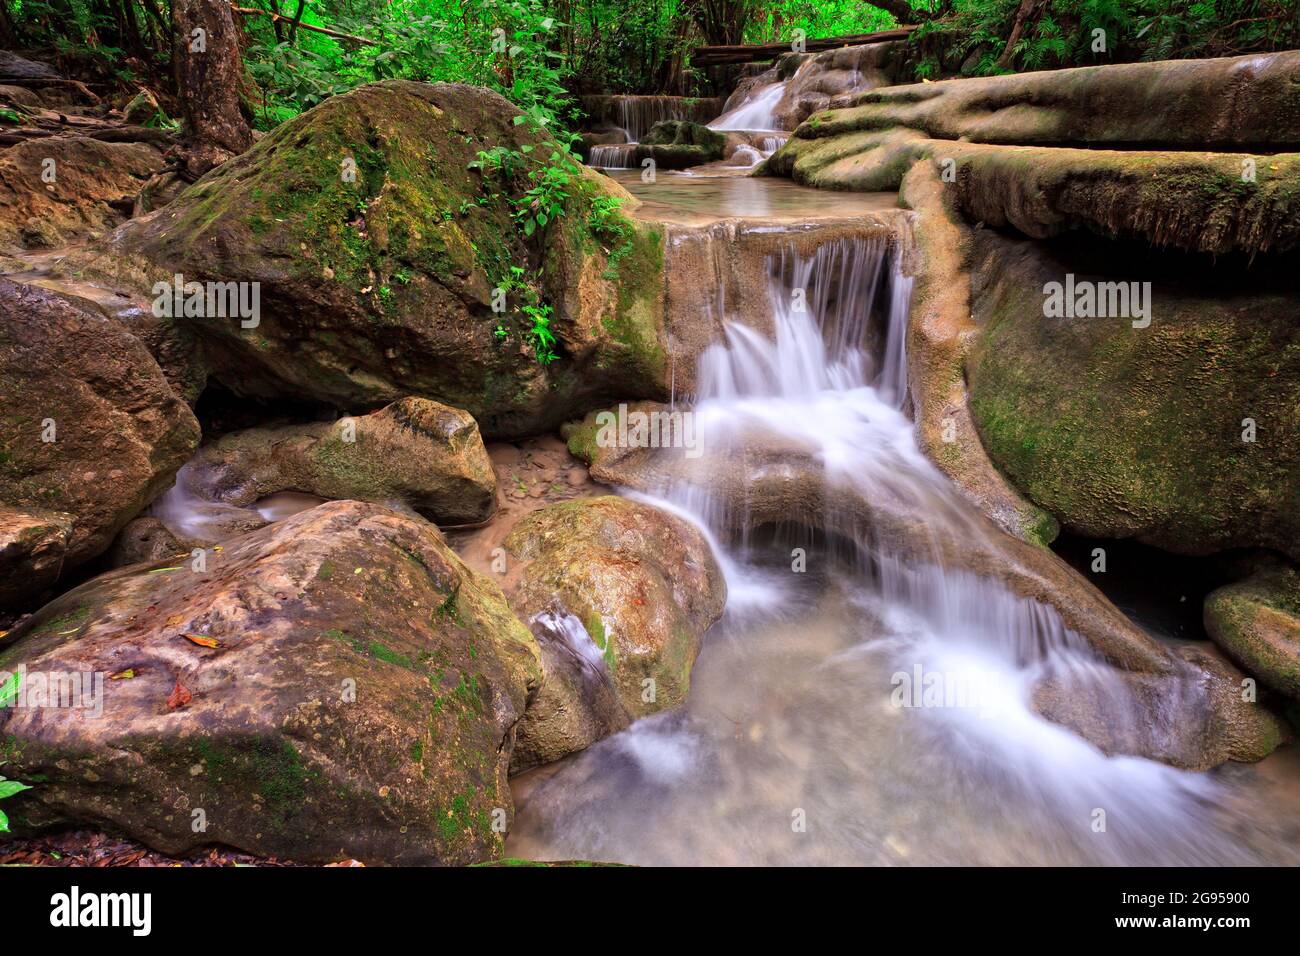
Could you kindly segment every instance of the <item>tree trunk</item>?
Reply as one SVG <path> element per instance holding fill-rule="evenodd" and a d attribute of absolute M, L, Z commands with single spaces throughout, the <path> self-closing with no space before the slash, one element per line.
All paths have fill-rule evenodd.
<path fill-rule="evenodd" d="M 997 66 L 1002 69 L 1009 69 L 1014 59 L 1016 46 L 1028 22 L 1035 14 L 1042 0 L 1022 0 L 1015 16 L 1012 28 L 1005 47 L 997 62 Z"/>
<path fill-rule="evenodd" d="M 173 46 L 178 93 L 182 106 L 186 140 L 181 157 L 187 176 L 199 176 L 233 156 L 246 151 L 253 143 L 251 131 L 242 112 L 239 93 L 244 72 L 230 6 L 223 0 L 172 0 Z"/>

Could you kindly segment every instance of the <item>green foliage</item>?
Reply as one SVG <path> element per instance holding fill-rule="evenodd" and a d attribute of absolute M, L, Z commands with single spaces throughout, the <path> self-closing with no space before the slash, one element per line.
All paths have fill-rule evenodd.
<path fill-rule="evenodd" d="M 618 263 L 633 250 L 633 225 L 621 211 L 624 199 L 614 196 L 603 195 L 593 199 L 588 216 L 588 227 L 593 235 L 603 244 L 607 255 L 607 267 L 602 276 L 609 281 L 617 278 Z"/>
<path fill-rule="evenodd" d="M 21 673 L 16 672 L 10 675 L 0 686 L 0 707 L 6 707 L 10 706 L 18 694 L 21 684 Z M 19 782 L 10 780 L 0 774 L 0 801 L 32 788 Z M 0 833 L 9 832 L 8 816 L 0 809 Z"/>
<path fill-rule="evenodd" d="M 773 0 L 751 14 L 743 36 L 746 43 L 763 43 L 789 41 L 794 37 L 796 30 L 802 30 L 807 38 L 823 37 L 867 33 L 888 29 L 897 25 L 892 15 L 877 7 L 854 0 Z"/>
<path fill-rule="evenodd" d="M 950 15 L 922 23 L 911 39 L 918 49 L 917 79 L 934 79 L 941 75 L 988 75 L 1007 72 L 1160 59 L 1226 56 L 1300 46 L 1300 8 L 1291 0 L 1047 0 L 1033 11 L 1006 57 L 1020 0 L 954 0 Z"/>

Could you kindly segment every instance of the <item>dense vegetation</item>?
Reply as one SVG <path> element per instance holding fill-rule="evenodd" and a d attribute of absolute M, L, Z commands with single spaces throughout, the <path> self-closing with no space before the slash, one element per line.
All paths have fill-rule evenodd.
<path fill-rule="evenodd" d="M 665 92 L 689 95 L 717 91 L 727 77 L 691 66 L 691 51 L 700 44 L 777 42 L 803 34 L 810 38 L 868 32 L 905 22 L 918 23 L 916 69 L 919 77 L 1035 69 L 1124 60 L 1225 55 L 1300 46 L 1300 7 L 1291 0 L 881 0 L 876 4 L 847 0 L 324 0 L 243 0 L 235 5 L 247 78 L 244 96 L 256 125 L 266 129 L 338 92 L 371 80 L 395 77 L 462 81 L 495 88 L 554 129 L 574 119 L 572 94 L 582 92 Z M 168 0 L 0 0 L 0 46 L 53 52 L 68 72 L 113 82 L 126 89 L 146 84 L 167 99 L 174 84 L 171 66 L 174 33 Z"/>

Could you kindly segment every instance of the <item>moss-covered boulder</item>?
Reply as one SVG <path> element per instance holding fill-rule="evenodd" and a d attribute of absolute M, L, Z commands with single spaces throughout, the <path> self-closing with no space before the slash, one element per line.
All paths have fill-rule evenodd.
<path fill-rule="evenodd" d="M 682 169 L 722 159 L 726 145 L 726 136 L 699 123 L 672 120 L 656 123 L 636 147 L 633 155 L 638 166 L 646 158 L 652 158 L 658 167 L 671 170 Z"/>
<path fill-rule="evenodd" d="M 64 566 L 70 568 L 105 551 L 118 531 L 168 485 L 199 442 L 199 426 L 188 406 L 177 395 L 143 344 L 122 326 L 98 311 L 48 291 L 0 279 L 0 478 L 0 502 L 25 512 L 58 511 L 72 516 L 73 522 L 66 544 Z"/>
<path fill-rule="evenodd" d="M 974 420 L 987 453 L 1019 490 L 1074 532 L 1093 537 L 1135 538 L 1180 553 L 1201 554 L 1232 547 L 1263 546 L 1300 556 L 1300 326 L 1295 322 L 1294 259 L 1211 264 L 1152 250 L 1078 239 L 1038 243 L 1011 240 L 979 230 L 973 257 L 974 314 L 981 331 L 967 363 Z M 1046 315 L 1049 284 L 1069 281 L 1079 290 L 1110 288 L 1146 297 L 1146 316 L 1119 314 L 1107 303 L 1104 317 Z"/>
<path fill-rule="evenodd" d="M 704 535 L 686 522 L 650 506 L 612 495 L 550 505 L 521 519 L 506 540 L 506 549 L 519 564 L 510 601 L 525 619 L 562 633 L 579 657 L 596 671 L 596 684 L 608 683 L 627 719 L 640 717 L 683 703 L 689 688 L 691 670 L 708 627 L 721 616 L 726 598 L 726 584 Z M 548 673 L 541 692 L 520 728 L 520 746 L 551 759 L 588 745 L 606 733 L 611 723 L 597 692 L 584 690 L 591 682 L 588 677 Z M 540 720 L 545 714 L 590 712 L 594 704 L 600 711 L 583 721 L 581 734 L 565 723 Z"/>
<path fill-rule="evenodd" d="M 475 421 L 468 413 L 426 399 L 406 398 L 371 414 L 325 423 L 249 429 L 229 434 L 202 448 L 184 473 L 186 490 L 205 500 L 245 507 L 277 492 L 294 491 L 329 499 L 352 499 L 379 502 L 399 501 L 432 520 L 449 525 L 475 523 L 488 519 L 497 508 L 497 480 Z"/>
<path fill-rule="evenodd" d="M 336 96 L 277 128 L 247 152 L 204 177 L 157 214 L 133 221 L 63 265 L 64 272 L 138 292 L 180 275 L 186 281 L 257 283 L 258 316 L 252 321 L 197 307 L 176 321 L 200 333 L 216 379 L 236 393 L 320 401 L 355 413 L 414 394 L 470 411 L 488 436 L 513 437 L 551 428 L 599 396 L 659 395 L 668 389 L 662 332 L 661 233 L 623 215 L 636 201 L 612 181 L 559 156 L 549 138 L 497 93 L 462 85 L 388 81 Z"/>
<path fill-rule="evenodd" d="M 1294 567 L 1280 565 L 1263 569 L 1244 580 L 1218 589 L 1207 597 L 1204 610 L 1205 627 L 1212 639 L 1244 669 L 1268 686 L 1295 699 L 1300 699 L 1300 572 Z"/>
<path fill-rule="evenodd" d="M 7 637 L 0 667 L 26 675 L 21 706 L 0 710 L 0 738 L 7 777 L 40 784 L 5 805 L 12 821 L 27 828 L 70 822 L 112 826 L 164 853 L 179 854 L 211 842 L 307 862 L 354 858 L 367 862 L 465 864 L 499 857 L 513 809 L 506 779 L 516 723 L 541 675 L 537 646 L 496 587 L 462 565 L 433 526 L 372 504 L 334 501 L 248 535 L 209 555 L 205 571 L 188 562 L 126 568 L 94 579 L 41 610 Z M 60 707 L 46 706 L 34 695 L 50 674 L 97 676 L 89 694 Z"/>

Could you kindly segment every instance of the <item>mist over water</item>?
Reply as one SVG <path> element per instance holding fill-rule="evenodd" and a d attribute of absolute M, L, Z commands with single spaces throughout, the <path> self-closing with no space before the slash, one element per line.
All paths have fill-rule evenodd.
<path fill-rule="evenodd" d="M 645 720 L 521 784 L 511 855 L 658 864 L 1172 864 L 1298 863 L 1296 806 L 1274 811 L 1240 772 L 1197 774 L 1141 758 L 1106 755 L 1075 733 L 1040 716 L 1030 704 L 1034 686 L 1045 677 L 1103 702 L 1108 722 L 1141 720 L 1127 686 L 1049 607 L 1018 597 L 996 582 L 929 561 L 905 558 L 874 542 L 823 548 L 840 531 L 829 514 L 823 527 L 733 538 L 709 488 L 682 481 L 639 496 L 699 525 L 717 553 L 729 587 L 728 612 L 706 637 L 686 706 Z M 725 338 L 701 356 L 696 410 L 708 453 L 771 443 L 802 449 L 832 485 L 850 486 L 868 501 L 882 495 L 903 503 L 933 536 L 988 534 L 987 527 L 917 448 L 907 408 L 905 333 L 911 286 L 884 237 L 827 242 L 807 257 L 784 251 L 769 260 L 772 314 L 754 322 L 726 314 Z M 791 572 L 795 546 L 806 551 L 806 571 Z"/>

